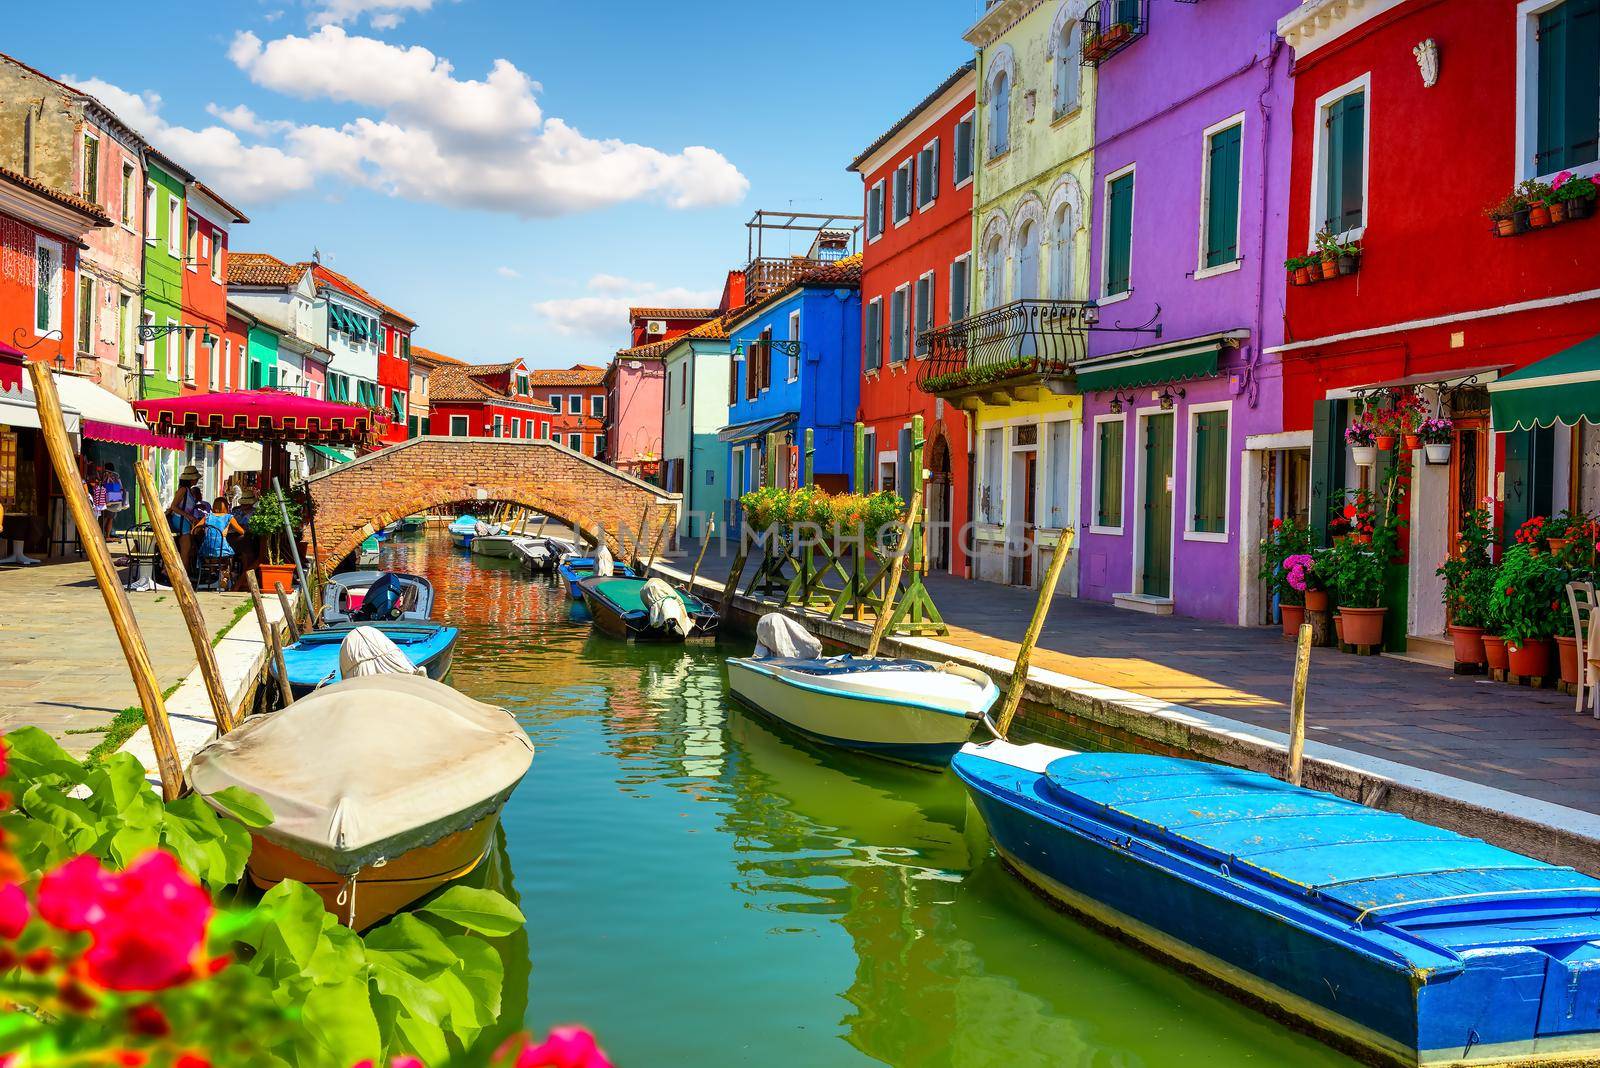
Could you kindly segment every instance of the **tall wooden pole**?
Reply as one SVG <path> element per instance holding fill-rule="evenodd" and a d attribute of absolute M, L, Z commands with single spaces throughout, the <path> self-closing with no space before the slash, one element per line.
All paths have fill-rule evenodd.
<path fill-rule="evenodd" d="M 650 555 L 644 566 L 641 577 L 648 578 L 649 572 L 653 567 L 658 556 L 662 541 L 670 524 L 670 519 L 662 522 L 658 528 L 656 536 L 652 544 Z"/>
<path fill-rule="evenodd" d="M 299 554 L 297 540 L 298 532 L 291 528 L 290 520 L 279 479 L 274 475 L 273 483 L 276 493 L 287 540 L 300 584 L 304 588 L 309 588 L 304 567 Z"/>
<path fill-rule="evenodd" d="M 183 775 L 161 691 L 139 628 L 92 511 L 87 492 L 75 464 L 53 378 L 46 364 L 29 362 L 43 438 L 65 500 L 94 573 L 129 668 L 151 737 L 165 800 L 176 800 L 182 791 Z M 154 520 L 161 520 L 151 505 Z"/>
<path fill-rule="evenodd" d="M 262 633 L 263 639 L 269 650 L 279 683 L 284 705 L 292 704 L 293 696 L 288 678 L 286 665 L 276 629 L 268 622 L 260 589 L 254 574 L 247 571 L 246 580 L 251 596 L 257 621 Z"/>
<path fill-rule="evenodd" d="M 879 611 L 865 651 L 865 657 L 869 659 L 876 657 L 881 642 L 887 631 L 894 612 L 894 602 L 907 558 L 911 553 L 914 534 L 916 530 L 921 509 L 921 496 L 912 497 L 904 522 L 904 530 L 890 567 Z"/>
<path fill-rule="evenodd" d="M 1305 713 L 1312 639 L 1312 626 L 1303 622 L 1299 628 L 1291 700 L 1291 727 L 1286 780 L 1292 785 L 1300 786 L 1302 777 L 1302 760 L 1305 741 L 1306 723 Z"/>
<path fill-rule="evenodd" d="M 706 525 L 702 533 L 702 545 L 692 570 L 688 583 L 688 590 L 692 595 L 698 573 L 710 543 L 715 527 L 715 517 L 713 515 L 708 517 Z"/>
<path fill-rule="evenodd" d="M 719 611 L 725 617 L 734 591 L 744 568 L 748 552 L 748 545 L 742 540 L 724 586 Z"/>
<path fill-rule="evenodd" d="M 648 536 L 650 518 L 653 510 L 653 501 L 647 501 L 642 514 L 640 528 L 635 534 L 633 546 L 630 555 L 636 568 L 643 563 L 643 551 L 645 540 Z M 623 547 L 620 529 L 619 531 L 619 548 Z"/>
<path fill-rule="evenodd" d="M 225 733 L 236 725 L 219 670 L 203 614 L 168 523 L 152 518 L 152 531 L 172 589 L 188 630 L 219 734 Z M 149 500 L 157 499 L 153 478 L 143 460 L 135 460 L 134 473 L 139 491 Z"/>
<path fill-rule="evenodd" d="M 301 630 L 298 624 L 297 615 L 288 595 L 280 588 L 275 592 L 285 619 L 291 643 L 299 641 L 301 636 Z"/>
<path fill-rule="evenodd" d="M 996 723 L 996 732 L 1001 738 L 1005 737 L 1020 705 L 1026 684 L 1032 652 L 1043 626 L 1059 579 L 1075 537 L 1075 531 L 1069 528 L 1060 533 L 1050 566 L 1043 581 L 1033 615 L 1016 658 L 1014 667 L 1005 695 L 1001 711 Z"/>

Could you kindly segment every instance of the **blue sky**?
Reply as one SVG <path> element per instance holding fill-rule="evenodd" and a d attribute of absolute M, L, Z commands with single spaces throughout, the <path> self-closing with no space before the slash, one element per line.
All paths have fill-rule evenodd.
<path fill-rule="evenodd" d="M 237 0 L 205 10 L 192 3 L 91 1 L 72 5 L 72 21 L 93 31 L 65 33 L 59 5 L 29 3 L 7 13 L 7 50 L 24 61 L 92 91 L 252 217 L 233 237 L 234 248 L 305 259 L 313 250 L 421 324 L 416 343 L 480 363 L 522 354 L 538 366 L 602 361 L 627 340 L 619 309 L 629 303 L 713 302 L 726 270 L 745 258 L 745 221 L 756 208 L 859 212 L 859 180 L 843 170 L 856 153 L 971 54 L 960 35 L 977 15 L 977 0 L 916 5 L 900 0 L 817 0 L 809 4 L 536 0 Z"/>

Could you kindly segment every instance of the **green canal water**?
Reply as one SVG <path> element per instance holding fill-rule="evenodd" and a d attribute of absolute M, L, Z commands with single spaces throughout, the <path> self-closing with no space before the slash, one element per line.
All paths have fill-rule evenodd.
<path fill-rule="evenodd" d="M 568 1021 L 588 1025 L 622 1066 L 833 1065 L 1349 1066 L 1352 1062 L 1078 924 L 1032 894 L 998 862 L 957 780 L 810 746 L 752 717 L 725 698 L 725 657 L 748 652 L 744 639 L 673 647 L 632 646 L 594 635 L 556 584 L 523 576 L 512 563 L 469 557 L 436 532 L 385 542 L 383 565 L 426 573 L 438 589 L 437 616 L 461 628 L 451 682 L 466 693 L 514 711 L 538 746 L 534 765 L 503 813 L 505 881 L 527 915 L 526 939 L 509 939 L 506 1011 L 537 1032 Z"/>

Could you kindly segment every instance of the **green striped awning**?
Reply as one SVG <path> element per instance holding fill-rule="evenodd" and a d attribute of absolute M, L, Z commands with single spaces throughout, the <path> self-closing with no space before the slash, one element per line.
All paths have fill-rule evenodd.
<path fill-rule="evenodd" d="M 1077 387 L 1081 393 L 1149 386 L 1181 380 L 1215 376 L 1224 345 L 1235 343 L 1232 337 L 1194 339 L 1098 358 L 1078 364 L 1076 370 Z"/>
<path fill-rule="evenodd" d="M 337 463 L 346 463 L 352 460 L 353 456 L 341 450 L 334 448 L 314 443 L 308 443 L 307 447 L 316 453 Z"/>
<path fill-rule="evenodd" d="M 1600 426 L 1600 334 L 1502 377 L 1488 385 L 1494 431 L 1553 426 L 1557 422 L 1573 427 L 1582 418 Z"/>

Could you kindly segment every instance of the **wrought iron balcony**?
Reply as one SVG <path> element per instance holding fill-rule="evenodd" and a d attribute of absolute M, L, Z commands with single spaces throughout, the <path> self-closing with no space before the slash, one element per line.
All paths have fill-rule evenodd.
<path fill-rule="evenodd" d="M 1148 32 L 1149 0 L 1095 0 L 1082 20 L 1082 38 L 1081 61 L 1084 66 L 1095 67 L 1128 46 Z"/>
<path fill-rule="evenodd" d="M 917 342 L 918 354 L 927 353 L 918 368 L 918 385 L 923 391 L 952 398 L 964 395 L 1015 393 L 1016 389 L 1033 390 L 1070 374 L 1074 365 L 1084 357 L 1086 333 L 1096 321 L 1097 311 L 1093 304 L 1081 301 L 1026 299 L 1012 302 L 920 334 Z"/>

